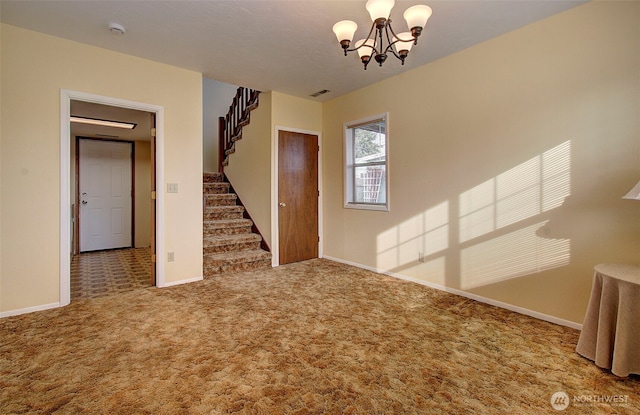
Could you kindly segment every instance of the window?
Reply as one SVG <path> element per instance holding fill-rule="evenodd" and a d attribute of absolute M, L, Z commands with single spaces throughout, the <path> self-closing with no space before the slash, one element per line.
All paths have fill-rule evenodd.
<path fill-rule="evenodd" d="M 388 148 L 387 131 L 388 113 L 377 116 L 344 124 L 345 154 L 345 208 L 380 210 L 388 211 L 388 171 L 387 160 Z"/>

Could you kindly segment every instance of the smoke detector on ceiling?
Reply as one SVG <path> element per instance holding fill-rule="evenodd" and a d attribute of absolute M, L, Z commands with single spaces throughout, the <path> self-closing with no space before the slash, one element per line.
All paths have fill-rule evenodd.
<path fill-rule="evenodd" d="M 117 23 L 111 22 L 113 23 L 109 23 L 108 27 L 111 33 L 118 35 L 122 35 L 126 33 L 125 27 Z"/>

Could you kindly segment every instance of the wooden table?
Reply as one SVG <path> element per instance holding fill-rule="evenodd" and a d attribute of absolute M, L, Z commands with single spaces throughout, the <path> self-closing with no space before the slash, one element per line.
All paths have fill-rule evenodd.
<path fill-rule="evenodd" d="M 589 303 L 576 350 L 581 355 L 594 361 L 596 365 L 602 368 L 610 369 L 613 374 L 624 377 L 630 374 L 640 374 L 640 266 L 620 264 L 599 264 L 594 269 L 593 284 Z"/>

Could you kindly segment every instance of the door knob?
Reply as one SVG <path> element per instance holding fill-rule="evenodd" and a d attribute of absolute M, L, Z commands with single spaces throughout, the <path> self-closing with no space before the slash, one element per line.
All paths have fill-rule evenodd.
<path fill-rule="evenodd" d="M 287 206 L 286 205 L 284 202 L 280 202 L 279 205 L 279 207 L 283 208 Z"/>
<path fill-rule="evenodd" d="M 85 200 L 83 200 L 82 203 L 83 205 L 87 205 L 85 204 L 89 203 Z"/>

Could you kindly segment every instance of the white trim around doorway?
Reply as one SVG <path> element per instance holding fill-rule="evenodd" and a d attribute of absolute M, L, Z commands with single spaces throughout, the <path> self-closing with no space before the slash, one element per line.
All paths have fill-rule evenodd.
<path fill-rule="evenodd" d="M 149 112 L 156 114 L 156 181 L 157 185 L 156 194 L 156 253 L 158 258 L 163 258 L 165 246 L 164 211 L 164 195 L 162 183 L 164 183 L 164 107 L 160 106 L 64 89 L 60 89 L 60 259 L 59 274 L 60 278 L 59 293 L 59 306 L 67 306 L 70 302 L 70 282 L 71 238 L 72 229 L 71 218 L 71 164 L 70 121 L 70 101 L 75 100 L 120 107 Z M 165 269 L 163 261 L 156 261 L 156 286 L 160 287 L 165 286 Z"/>

